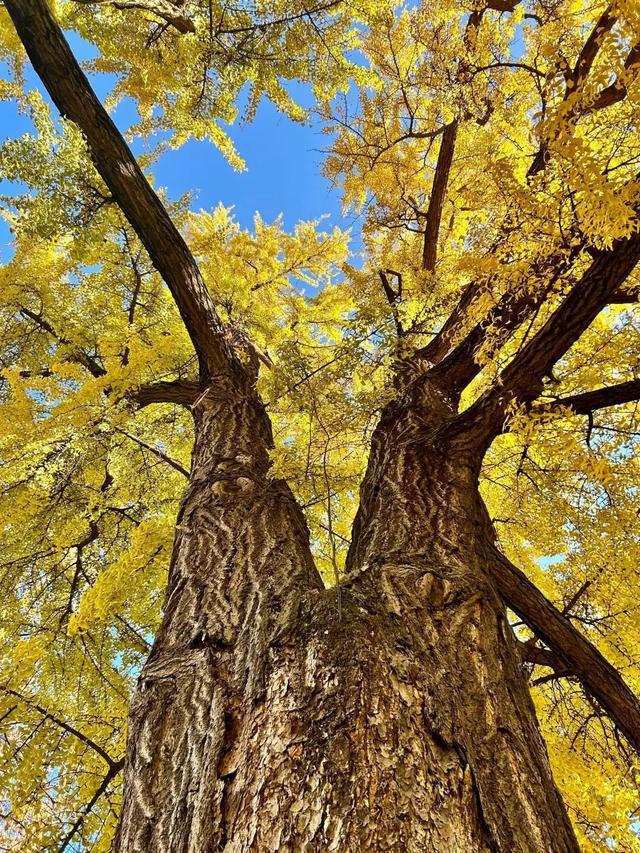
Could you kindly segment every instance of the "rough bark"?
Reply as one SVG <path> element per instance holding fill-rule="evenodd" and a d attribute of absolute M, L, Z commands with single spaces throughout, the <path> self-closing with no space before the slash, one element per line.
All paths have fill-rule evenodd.
<path fill-rule="evenodd" d="M 576 842 L 554 783 L 504 608 L 485 571 L 480 543 L 486 531 L 474 472 L 448 447 L 434 445 L 430 438 L 451 412 L 451 404 L 434 391 L 389 407 L 376 432 L 339 609 L 335 590 L 324 590 L 312 562 L 304 520 L 287 486 L 268 477 L 269 423 L 256 395 L 243 378 L 209 393 L 195 409 L 196 439 L 191 482 L 180 513 L 163 623 L 132 704 L 125 781 L 125 799 L 117 846 L 118 853 L 234 851 L 479 851 L 576 852 Z"/>

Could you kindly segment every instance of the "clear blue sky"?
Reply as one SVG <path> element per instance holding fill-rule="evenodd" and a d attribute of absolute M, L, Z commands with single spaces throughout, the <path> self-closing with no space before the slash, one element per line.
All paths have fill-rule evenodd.
<path fill-rule="evenodd" d="M 269 103 L 263 100 L 253 124 L 235 126 L 229 131 L 239 152 L 246 162 L 248 171 L 235 173 L 211 143 L 191 141 L 177 151 L 167 152 L 153 168 L 157 186 L 165 186 L 171 199 L 175 199 L 188 190 L 195 192 L 193 208 L 210 208 L 221 202 L 228 206 L 233 205 L 236 217 L 243 227 L 251 227 L 254 214 L 258 210 L 265 220 L 271 221 L 280 213 L 284 214 L 284 226 L 290 230 L 298 220 L 317 218 L 328 213 L 325 228 L 335 224 L 345 228 L 352 225 L 355 233 L 358 229 L 358 221 L 341 215 L 340 195 L 321 174 L 323 155 L 319 149 L 326 147 L 329 140 L 314 124 L 304 126 L 293 122 L 281 114 Z M 18 113 L 14 103 L 0 102 L 0 138 L 14 137 L 30 130 L 30 123 Z M 118 109 L 114 117 L 121 130 L 125 130 L 136 117 L 132 105 L 125 102 Z M 10 255 L 8 248 L 10 235 L 4 222 L 0 222 L 0 259 L 6 260 Z M 77 57 L 83 59 L 91 56 L 89 47 L 73 35 L 70 40 Z M 112 82 L 102 75 L 91 79 L 96 91 L 103 99 Z M 44 91 L 38 79 L 31 73 L 28 79 L 30 85 Z M 0 191 L 7 192 L 7 185 L 0 183 Z"/>

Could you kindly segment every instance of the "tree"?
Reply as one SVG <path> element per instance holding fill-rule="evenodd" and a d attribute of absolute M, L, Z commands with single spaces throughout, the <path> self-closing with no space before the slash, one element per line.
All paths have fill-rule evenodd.
<path fill-rule="evenodd" d="M 262 9 L 205 2 L 68 2 L 52 11 L 45 0 L 4 0 L 2 51 L 13 72 L 3 88 L 31 116 L 37 131 L 2 147 L 2 174 L 27 188 L 8 200 L 16 250 L 2 269 L 2 452 L 4 651 L 1 700 L 6 848 L 110 850 L 122 851 L 303 850 L 571 851 L 637 848 L 635 788 L 640 737 L 637 630 L 637 312 L 640 17 L 635 4 L 496 0 L 464 10 L 446 0 L 416 5 L 275 3 Z M 219 122 L 232 120 L 246 80 L 252 83 L 249 116 L 264 93 L 299 119 L 282 80 L 311 80 L 330 139 L 326 168 L 364 218 L 365 261 L 358 269 L 346 259 L 347 235 L 302 223 L 291 236 L 257 218 L 253 235 L 240 230 L 226 209 L 196 213 L 162 199 L 146 176 L 157 150 L 136 161 L 72 55 L 61 28 L 76 29 L 101 51 L 93 67 L 119 74 L 116 95 L 136 98 L 146 139 L 161 131 L 160 146 L 207 135 L 241 165 Z M 23 81 L 23 48 L 63 119 L 60 125 Z M 323 285 L 311 298 L 296 283 Z"/>

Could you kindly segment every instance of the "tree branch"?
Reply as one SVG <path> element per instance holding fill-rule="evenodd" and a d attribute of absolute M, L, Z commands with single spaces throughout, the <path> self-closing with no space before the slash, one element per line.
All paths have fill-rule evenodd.
<path fill-rule="evenodd" d="M 590 71 L 604 40 L 606 34 L 610 32 L 617 20 L 617 15 L 614 11 L 613 5 L 611 3 L 604 11 L 596 23 L 584 44 L 573 70 L 568 79 L 574 84 L 574 88 L 584 82 Z M 566 98 L 571 90 L 567 89 Z"/>
<path fill-rule="evenodd" d="M 440 146 L 426 220 L 422 261 L 422 269 L 433 274 L 436 264 L 438 240 L 443 208 L 454 152 L 458 126 L 458 122 L 454 119 L 451 123 L 447 124 L 444 130 Z"/>
<path fill-rule="evenodd" d="M 33 66 L 62 115 L 75 123 L 85 135 L 91 156 L 96 168 L 150 255 L 152 261 L 169 287 L 199 358 L 202 375 L 227 371 L 236 360 L 223 335 L 223 328 L 194 258 L 163 205 L 143 174 L 122 136 L 96 96 L 74 57 L 45 0 L 5 0 L 5 4 Z"/>
<path fill-rule="evenodd" d="M 626 96 L 628 91 L 626 82 L 618 78 L 612 83 L 603 89 L 598 95 L 595 100 L 582 110 L 582 115 L 587 115 L 600 109 L 608 107 L 623 100 Z M 630 51 L 624 65 L 624 71 L 634 71 L 632 76 L 636 76 L 638 69 L 637 67 L 640 63 L 640 43 L 634 46 Z"/>
<path fill-rule="evenodd" d="M 557 360 L 563 356 L 578 339 L 598 314 L 608 303 L 612 294 L 622 285 L 640 259 L 640 233 L 635 233 L 631 237 L 616 241 L 612 249 L 598 253 L 589 268 L 545 324 L 519 352 L 503 371 L 496 385 L 459 416 L 451 429 L 451 435 L 466 432 L 469 437 L 475 433 L 486 448 L 503 428 L 508 406 L 513 401 L 528 404 L 541 393 L 543 377 L 549 374 Z"/>
<path fill-rule="evenodd" d="M 563 407 L 569 407 L 577 414 L 589 414 L 596 410 L 635 401 L 640 400 L 640 380 L 637 379 L 611 386 L 597 389 L 584 393 L 558 398 L 549 403 L 545 403 L 540 407 L 545 409 Z"/>
<path fill-rule="evenodd" d="M 629 238 L 616 241 L 612 249 L 599 253 L 581 279 L 546 323 L 505 369 L 502 380 L 502 391 L 516 394 L 521 398 L 537 394 L 541 380 L 548 373 L 559 358 L 574 344 L 603 308 L 607 305 L 611 294 L 621 286 L 640 259 L 640 234 L 636 233 Z"/>
<path fill-rule="evenodd" d="M 87 746 L 94 750 L 107 764 L 111 768 L 117 767 L 119 770 L 122 765 L 122 760 L 114 761 L 103 748 L 89 737 L 81 732 L 71 725 L 61 720 L 39 705 L 24 697 L 19 692 L 7 687 L 1 687 L 2 691 L 20 700 L 24 705 L 37 711 L 45 720 L 49 720 L 57 725 L 69 734 L 71 734 Z"/>
<path fill-rule="evenodd" d="M 40 315 L 25 307 L 19 307 L 19 313 L 30 319 L 41 329 L 49 334 L 62 345 L 72 347 L 72 350 L 68 357 L 69 360 L 77 363 L 85 367 L 94 377 L 98 378 L 105 375 L 106 371 L 97 361 L 82 350 L 74 346 L 71 341 L 56 332 L 52 325 Z"/>
<path fill-rule="evenodd" d="M 399 338 L 403 337 L 405 333 L 398 310 L 398 304 L 402 298 L 402 275 L 392 270 L 378 270 L 384 292 L 392 311 L 397 337 Z M 398 284 L 398 290 L 394 291 L 389 281 L 387 274 L 393 275 L 397 278 Z"/>
<path fill-rule="evenodd" d="M 447 318 L 439 331 L 429 343 L 417 352 L 418 357 L 434 365 L 438 364 L 449 352 L 451 344 L 461 327 L 468 310 L 482 290 L 482 282 L 476 279 L 470 282 L 465 288 L 458 302 Z"/>
<path fill-rule="evenodd" d="M 458 392 L 464 389 L 481 370 L 476 354 L 490 331 L 494 330 L 494 342 L 496 349 L 503 345 L 518 327 L 539 308 L 548 296 L 550 290 L 573 263 L 574 253 L 568 255 L 563 252 L 553 254 L 543 261 L 532 266 L 531 275 L 537 277 L 549 276 L 545 286 L 532 287 L 529 280 L 524 281 L 518 289 L 505 293 L 483 319 L 473 327 L 451 352 L 443 353 L 432 372 L 432 377 L 444 379 Z M 454 313 L 459 312 L 461 319 L 481 288 L 478 284 L 476 291 L 472 289 L 466 292 Z M 453 324 L 446 338 L 443 334 L 450 322 L 450 317 L 440 333 L 445 339 L 439 343 L 437 339 L 429 344 L 421 353 L 423 357 L 433 348 L 445 346 L 456 332 Z"/>
<path fill-rule="evenodd" d="M 99 786 L 90 800 L 84 807 L 58 848 L 58 853 L 64 853 L 70 843 L 82 826 L 87 816 L 91 811 L 97 801 L 105 792 L 111 782 L 120 771 L 124 765 L 124 759 L 111 766 Z"/>
<path fill-rule="evenodd" d="M 224 27 L 220 24 L 216 29 L 216 35 L 234 35 L 248 33 L 258 30 L 262 31 L 270 27 L 274 27 L 295 22 L 305 17 L 309 17 L 334 8 L 342 4 L 345 0 L 328 0 L 330 1 L 310 9 L 305 9 L 303 12 L 295 13 L 270 20 L 253 23 L 249 25 L 236 27 Z"/>
<path fill-rule="evenodd" d="M 191 407 L 200 392 L 200 383 L 195 381 L 181 380 L 167 382 L 163 381 L 142 385 L 136 389 L 127 392 L 125 398 L 138 404 L 139 408 L 143 408 L 153 403 L 171 403 Z M 29 318 L 61 344 L 73 348 L 67 358 L 85 367 L 94 377 L 98 378 L 106 375 L 106 370 L 93 358 L 83 351 L 73 345 L 71 341 L 59 334 L 49 322 L 40 315 L 26 308 L 20 307 L 20 313 Z M 24 378 L 29 378 L 33 376 L 53 376 L 51 369 L 45 369 L 36 373 L 29 370 L 21 371 L 20 375 Z"/>
<path fill-rule="evenodd" d="M 143 448 L 147 450 L 180 473 L 189 480 L 190 475 L 189 472 L 185 467 L 162 451 L 158 448 L 135 436 L 120 428 L 115 428 L 115 432 L 119 433 L 126 437 Z"/>
<path fill-rule="evenodd" d="M 195 25 L 189 18 L 178 13 L 178 5 L 166 0 L 74 0 L 74 2 L 84 5 L 101 5 L 110 4 L 121 10 L 128 9 L 136 9 L 148 12 L 162 19 L 182 34 L 195 32 Z"/>
<path fill-rule="evenodd" d="M 609 300 L 609 304 L 624 305 L 637 304 L 640 300 L 640 284 L 633 284 L 630 288 L 626 289 L 622 287 L 615 290 L 612 294 Z"/>
<path fill-rule="evenodd" d="M 184 380 L 176 380 L 168 382 L 163 381 L 142 385 L 137 388 L 126 393 L 125 398 L 139 405 L 139 409 L 154 403 L 171 403 L 191 407 L 202 390 L 199 382 Z"/>
<path fill-rule="evenodd" d="M 614 5 L 610 4 L 604 11 L 592 30 L 583 47 L 573 70 L 565 75 L 567 84 L 562 101 L 563 103 L 575 96 L 579 88 L 586 80 L 606 36 L 616 23 L 618 16 L 614 10 Z M 617 78 L 614 82 L 601 91 L 594 100 L 581 107 L 577 102 L 564 116 L 565 121 L 571 123 L 579 118 L 623 100 L 627 93 L 627 87 L 625 82 Z M 548 141 L 543 141 L 527 173 L 527 177 L 532 177 L 544 169 L 549 159 Z M 631 49 L 624 64 L 625 71 L 631 70 L 640 60 L 640 43 Z"/>
<path fill-rule="evenodd" d="M 636 750 L 640 753 L 640 702 L 617 671 L 591 643 L 577 631 L 568 619 L 542 594 L 538 588 L 491 543 L 487 543 L 486 555 L 489 573 L 495 580 L 498 590 L 508 606 L 521 618 L 581 682 L 585 688 L 596 700 Z"/>
<path fill-rule="evenodd" d="M 551 668 L 557 677 L 572 674 L 567 669 L 565 664 L 552 650 L 537 645 L 537 637 L 525 642 L 518 642 L 518 649 L 523 662 Z"/>
<path fill-rule="evenodd" d="M 491 10 L 501 12 L 513 12 L 522 0 L 488 0 L 483 7 L 471 13 L 467 22 L 466 29 L 468 31 L 472 28 L 478 28 L 486 11 Z"/>

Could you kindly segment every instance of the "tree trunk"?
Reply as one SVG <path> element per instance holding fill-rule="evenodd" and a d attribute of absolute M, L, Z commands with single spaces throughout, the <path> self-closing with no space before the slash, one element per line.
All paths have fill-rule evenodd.
<path fill-rule="evenodd" d="M 578 848 L 552 775 L 504 609 L 482 567 L 489 522 L 477 490 L 477 465 L 439 437 L 453 404 L 433 390 L 387 408 L 376 431 L 338 610 L 335 590 L 324 590 L 312 562 L 304 519 L 285 483 L 268 479 L 269 422 L 256 396 L 240 383 L 208 394 L 195 409 L 196 437 L 191 480 L 179 518 L 163 623 L 132 703 L 123 811 L 116 848 L 121 853 L 212 853 L 216 851 L 403 851 L 564 853 Z"/>

